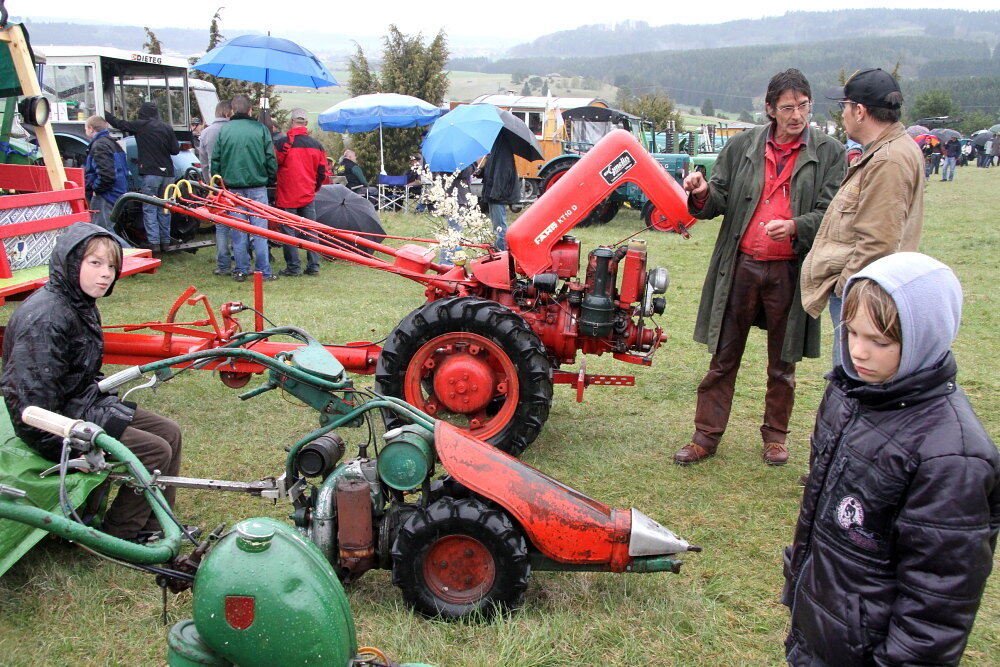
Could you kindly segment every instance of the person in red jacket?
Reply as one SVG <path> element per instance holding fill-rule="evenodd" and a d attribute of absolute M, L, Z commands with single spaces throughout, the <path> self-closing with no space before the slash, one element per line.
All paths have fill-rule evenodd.
<path fill-rule="evenodd" d="M 314 201 L 316 193 L 327 178 L 327 161 L 322 145 L 308 134 L 308 114 L 304 108 L 294 108 L 291 113 L 291 126 L 286 136 L 277 142 L 275 146 L 278 165 L 276 195 L 276 205 L 289 212 L 311 220 L 316 220 Z M 301 263 L 298 248 L 285 244 L 283 251 L 286 267 L 278 273 L 283 276 L 294 277 L 302 275 Z M 306 275 L 319 275 L 319 253 L 307 251 Z M 299 231 L 283 224 L 281 232 L 299 238 L 309 238 Z"/>

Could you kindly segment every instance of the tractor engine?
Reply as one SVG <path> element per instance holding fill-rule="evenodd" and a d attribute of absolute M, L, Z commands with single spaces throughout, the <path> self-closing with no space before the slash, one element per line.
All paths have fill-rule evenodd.
<path fill-rule="evenodd" d="M 583 282 L 579 281 L 580 244 L 574 237 L 565 236 L 553 248 L 553 271 L 536 275 L 529 281 L 520 281 L 521 288 L 506 292 L 497 291 L 490 296 L 520 314 L 536 333 L 550 355 L 562 363 L 573 363 L 578 350 L 588 354 L 612 353 L 617 359 L 645 365 L 649 364 L 652 353 L 664 338 L 661 327 L 646 325 L 646 318 L 663 313 L 666 300 L 660 295 L 666 292 L 669 280 L 666 268 L 647 269 L 647 250 L 645 241 L 633 240 L 628 245 L 615 248 L 600 246 L 589 253 Z"/>

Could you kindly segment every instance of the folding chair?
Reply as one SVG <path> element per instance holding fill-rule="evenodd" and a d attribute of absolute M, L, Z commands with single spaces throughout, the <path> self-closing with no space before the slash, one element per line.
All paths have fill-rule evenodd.
<path fill-rule="evenodd" d="M 378 210 L 388 209 L 393 210 L 406 210 L 406 205 L 410 189 L 407 185 L 408 177 L 405 175 L 398 176 L 386 175 L 378 175 Z"/>

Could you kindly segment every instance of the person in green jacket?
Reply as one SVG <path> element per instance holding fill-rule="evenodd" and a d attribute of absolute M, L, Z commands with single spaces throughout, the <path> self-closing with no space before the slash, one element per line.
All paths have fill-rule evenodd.
<path fill-rule="evenodd" d="M 211 153 L 211 173 L 221 175 L 228 189 L 257 202 L 268 204 L 267 186 L 276 182 L 277 162 L 270 132 L 264 125 L 250 117 L 251 103 L 245 95 L 237 95 L 231 100 L 232 115 L 219 132 Z M 232 229 L 232 242 L 235 265 L 234 279 L 238 282 L 244 282 L 250 269 L 248 246 L 248 233 Z M 271 269 L 266 238 L 254 234 L 252 238 L 256 269 L 262 273 L 266 281 L 277 280 L 278 276 Z M 247 220 L 256 227 L 266 228 L 267 223 L 264 219 L 247 215 L 233 215 Z"/>
<path fill-rule="evenodd" d="M 765 109 L 771 123 L 734 136 L 719 154 L 710 183 L 697 171 L 684 180 L 690 213 L 700 219 L 723 218 L 703 288 L 693 339 L 706 345 L 712 356 L 709 369 L 698 389 L 693 440 L 674 455 L 675 462 L 685 466 L 713 456 L 728 424 L 736 378 L 752 325 L 767 329 L 768 369 L 762 432 L 764 463 L 782 466 L 788 459 L 786 438 L 794 400 L 795 364 L 804 356 L 819 357 L 820 336 L 819 321 L 806 315 L 801 304 L 799 289 L 800 260 L 807 254 L 827 206 L 836 193 L 846 169 L 844 149 L 838 141 L 809 126 L 812 105 L 811 86 L 799 70 L 791 69 L 772 76 L 765 97 Z"/>

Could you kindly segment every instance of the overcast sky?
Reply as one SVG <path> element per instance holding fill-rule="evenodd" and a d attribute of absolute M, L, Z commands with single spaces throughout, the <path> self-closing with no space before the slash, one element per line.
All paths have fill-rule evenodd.
<path fill-rule="evenodd" d="M 432 34 L 441 29 L 454 36 L 499 35 L 509 36 L 514 42 L 529 40 L 543 34 L 588 24 L 617 23 L 627 20 L 640 20 L 655 26 L 673 23 L 699 24 L 776 15 L 809 8 L 805 5 L 796 6 L 771 0 L 716 0 L 712 2 L 671 2 L 667 0 L 628 0 L 621 2 L 582 0 L 563 2 L 528 0 L 457 1 L 385 0 L 370 2 L 325 0 L 287 4 L 273 0 L 215 0 L 170 0 L 166 2 L 127 0 L 120 2 L 82 2 L 78 0 L 7 0 L 6 5 L 10 15 L 67 19 L 82 19 L 127 25 L 146 25 L 153 27 L 207 28 L 216 7 L 224 5 L 223 25 L 226 35 L 241 29 L 270 30 L 277 37 L 284 30 L 328 30 L 333 34 L 382 35 L 388 23 L 396 23 L 403 32 Z M 993 10 L 998 8 L 997 0 L 958 0 L 954 4 L 940 0 L 925 2 L 918 0 L 869 2 L 846 0 L 828 5 L 827 10 L 879 6 L 897 8 L 947 7 L 952 9 Z M 97 10 L 88 16 L 88 9 Z"/>

